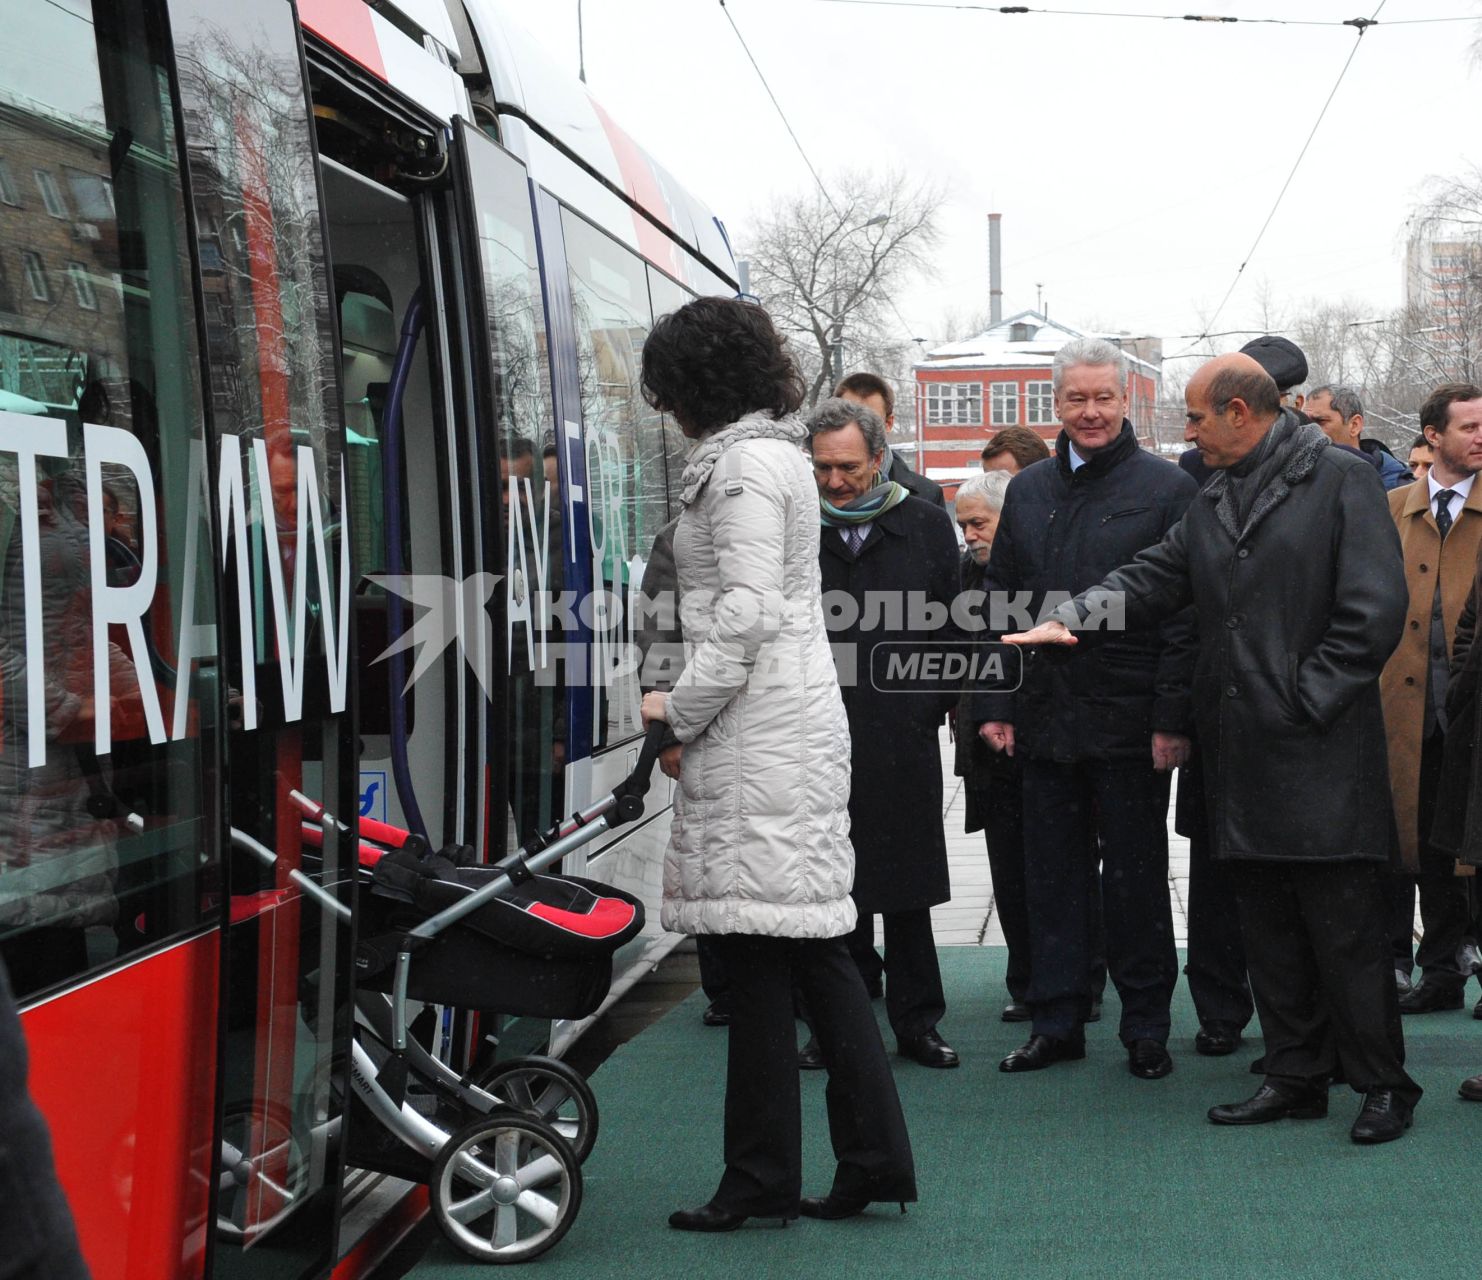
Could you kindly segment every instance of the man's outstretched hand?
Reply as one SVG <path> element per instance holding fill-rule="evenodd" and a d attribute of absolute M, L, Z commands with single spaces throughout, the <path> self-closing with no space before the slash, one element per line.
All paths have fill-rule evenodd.
<path fill-rule="evenodd" d="M 1053 644 L 1062 645 L 1074 645 L 1078 643 L 1078 637 L 1064 624 L 1054 619 L 1042 623 L 1025 632 L 1004 635 L 1001 640 L 1006 643 L 1028 646 Z"/>

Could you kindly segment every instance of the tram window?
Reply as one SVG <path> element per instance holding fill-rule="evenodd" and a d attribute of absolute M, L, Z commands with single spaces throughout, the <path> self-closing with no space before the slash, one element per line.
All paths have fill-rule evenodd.
<path fill-rule="evenodd" d="M 667 415 L 657 415 L 662 438 L 669 508 L 671 513 L 677 514 L 680 509 L 681 478 L 690 444 L 674 421 Z M 695 297 L 690 291 L 649 266 L 648 277 L 652 313 L 655 320 L 680 308 Z"/>
<path fill-rule="evenodd" d="M 188 646 L 213 619 L 201 414 L 179 160 L 157 25 L 141 3 L 76 0 L 68 6 L 10 6 L 0 77 L 14 95 L 0 122 L 0 150 L 7 158 L 3 246 L 16 250 L 29 286 L 3 290 L 0 344 L 0 949 L 19 995 L 34 995 L 201 925 L 217 857 L 200 726 L 215 721 Z M 57 221 L 68 209 L 51 168 L 62 164 L 75 192 L 116 186 L 116 201 L 89 205 L 86 235 Z M 98 308 L 93 281 L 127 280 L 122 306 Z M 20 200 L 14 177 L 32 170 L 43 199 Z M 68 272 L 71 287 L 50 288 L 43 259 Z M 140 814 L 143 830 L 136 834 L 122 819 Z"/>
<path fill-rule="evenodd" d="M 557 599 L 567 579 L 565 521 L 537 249 L 527 181 L 524 167 L 483 136 L 469 133 L 467 138 L 482 271 L 482 291 L 491 347 L 496 439 L 506 560 L 506 608 L 511 627 L 507 670 L 509 841 L 549 827 L 566 812 L 562 787 L 567 742 L 565 668 L 558 660 L 559 624 L 553 613 L 539 607 L 540 598 Z"/>
<path fill-rule="evenodd" d="M 585 430 L 593 580 L 623 604 L 622 617 L 614 613 L 604 627 L 598 619 L 594 666 L 618 672 L 597 682 L 599 709 L 593 749 L 614 745 L 640 731 L 638 674 L 622 662 L 628 600 L 641 581 L 641 568 L 656 535 L 670 517 L 663 428 L 639 393 L 641 351 L 652 321 L 646 267 L 636 255 L 567 210 L 563 221 L 575 319 L 582 412 Z"/>

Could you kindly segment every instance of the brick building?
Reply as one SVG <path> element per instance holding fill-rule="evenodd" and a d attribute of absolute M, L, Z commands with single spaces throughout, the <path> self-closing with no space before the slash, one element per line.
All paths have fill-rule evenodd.
<path fill-rule="evenodd" d="M 91 405 L 113 404 L 126 419 L 129 401 L 115 377 L 126 340 L 119 238 L 106 130 L 62 117 L 39 104 L 0 94 L 0 371 L 8 391 L 0 400 L 0 408 L 39 414 L 74 407 L 90 379 L 99 387 Z M 92 336 L 88 352 L 75 350 L 79 333 Z"/>
<path fill-rule="evenodd" d="M 1053 404 L 1052 365 L 1055 354 L 1067 341 L 1088 336 L 1104 337 L 1122 347 L 1128 369 L 1129 417 L 1144 443 L 1152 443 L 1155 406 L 1161 386 L 1161 341 L 1113 334 L 1087 334 L 1030 309 L 1009 317 L 973 338 L 935 348 L 914 367 L 916 399 L 916 469 L 944 486 L 950 500 L 959 482 L 980 468 L 979 455 L 984 444 L 1003 426 L 1026 425 L 1051 442 L 1059 430 Z"/>

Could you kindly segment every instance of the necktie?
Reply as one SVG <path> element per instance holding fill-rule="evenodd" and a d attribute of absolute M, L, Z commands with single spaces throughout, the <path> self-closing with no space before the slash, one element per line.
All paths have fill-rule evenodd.
<path fill-rule="evenodd" d="M 1439 490 L 1435 496 L 1436 508 L 1436 521 L 1440 536 L 1443 542 L 1453 523 L 1449 508 L 1450 501 L 1455 492 L 1449 489 Z"/>
<path fill-rule="evenodd" d="M 851 525 L 844 528 L 845 538 L 851 552 L 857 555 L 867 536 L 868 530 L 862 526 Z"/>

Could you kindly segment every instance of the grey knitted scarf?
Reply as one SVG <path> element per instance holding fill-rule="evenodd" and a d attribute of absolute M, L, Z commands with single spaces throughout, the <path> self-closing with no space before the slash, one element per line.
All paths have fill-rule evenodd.
<path fill-rule="evenodd" d="M 694 502 L 704 487 L 721 456 L 733 445 L 752 439 L 781 439 L 800 447 L 808 434 L 802 419 L 793 414 L 776 420 L 764 411 L 747 415 L 736 422 L 701 438 L 692 449 L 681 477 L 681 500 L 686 507 Z"/>

